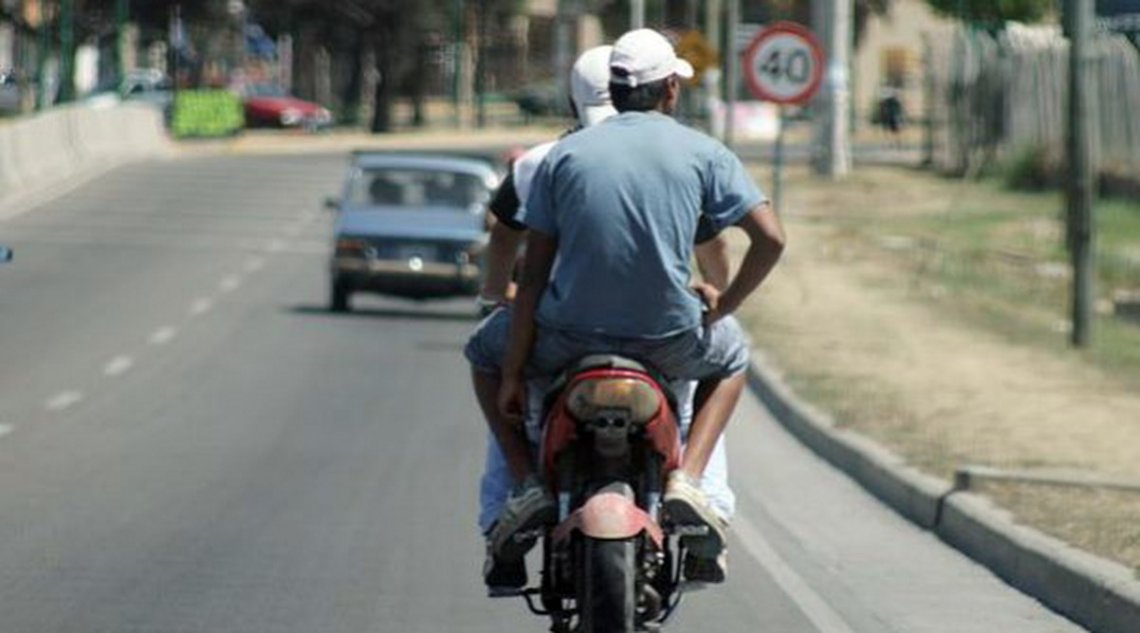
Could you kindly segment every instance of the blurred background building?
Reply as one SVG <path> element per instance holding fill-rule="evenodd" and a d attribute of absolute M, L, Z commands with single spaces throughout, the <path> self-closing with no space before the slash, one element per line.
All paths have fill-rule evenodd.
<path fill-rule="evenodd" d="M 840 0 L 739 0 L 739 24 L 724 23 L 731 0 L 205 0 L 0 0 L 0 117 L 79 99 L 145 98 L 168 103 L 170 90 L 210 88 L 291 95 L 325 106 L 337 123 L 380 131 L 430 124 L 469 126 L 513 123 L 565 114 L 564 76 L 573 58 L 584 49 L 616 38 L 635 21 L 634 11 L 642 11 L 645 25 L 668 31 L 705 75 L 685 104 L 685 117 L 696 124 L 729 93 L 721 66 L 729 52 L 738 53 L 760 26 L 782 19 L 808 24 L 826 41 L 828 14 Z M 1010 60 L 1061 48 L 1058 1 L 1034 0 L 1007 4 L 976 0 L 847 0 L 851 9 L 850 102 L 852 128 L 877 124 L 885 96 L 897 99 L 910 125 L 925 124 L 929 159 L 963 171 L 1005 145 L 1022 147 L 1029 129 L 1048 129 L 1058 93 L 1013 95 L 1014 82 L 999 79 Z M 1104 78 L 1104 91 L 1127 85 L 1135 74 L 1136 34 L 1140 32 L 1140 0 L 1097 0 L 1103 42 L 1112 40 L 1121 79 Z M 1106 150 L 1130 169 L 1133 159 L 1107 141 L 1140 146 L 1131 127 L 1113 110 L 1100 117 Z M 1024 22 L 1055 34 L 1042 46 L 1027 48 Z M 1014 103 L 1022 104 L 1017 125 L 998 115 Z M 1062 69 L 1042 65 L 1039 85 Z M 978 67 L 991 52 L 1004 62 Z M 811 117 L 810 107 L 792 116 Z M 742 101 L 748 93 L 737 85 Z"/>

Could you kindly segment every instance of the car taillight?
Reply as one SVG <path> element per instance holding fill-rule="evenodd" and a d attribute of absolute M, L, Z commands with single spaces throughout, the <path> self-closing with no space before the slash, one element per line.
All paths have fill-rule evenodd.
<path fill-rule="evenodd" d="M 338 257 L 364 257 L 369 247 L 368 243 L 362 240 L 346 238 L 341 238 L 336 241 L 335 248 L 335 255 Z"/>
<path fill-rule="evenodd" d="M 631 378 L 600 378 L 583 380 L 574 385 L 567 397 L 566 404 L 569 413 L 578 420 L 586 421 L 602 417 L 610 417 L 621 415 L 633 423 L 642 423 L 651 419 L 658 411 L 661 405 L 661 399 L 656 390 L 645 381 Z"/>

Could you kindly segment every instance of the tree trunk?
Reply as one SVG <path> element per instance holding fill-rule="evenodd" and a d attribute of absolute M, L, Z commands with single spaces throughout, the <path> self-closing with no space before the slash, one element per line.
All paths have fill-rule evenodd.
<path fill-rule="evenodd" d="M 412 126 L 417 127 L 424 127 L 427 122 L 425 109 L 426 95 L 426 63 L 427 53 L 426 46 L 421 45 L 417 47 L 417 54 L 411 79 L 411 88 L 413 112 Z"/>
<path fill-rule="evenodd" d="M 362 43 L 362 33 L 356 33 L 354 41 L 349 51 L 350 65 L 349 79 L 341 95 L 341 101 L 343 105 L 343 122 L 349 125 L 357 125 L 360 121 L 361 93 L 363 86 L 363 74 L 365 70 L 363 61 L 364 53 L 364 47 Z"/>
<path fill-rule="evenodd" d="M 399 52 L 390 29 L 382 27 L 379 29 L 378 38 L 375 43 L 375 48 L 379 78 L 375 89 L 374 110 L 370 129 L 372 133 L 384 133 L 391 132 L 393 127 L 392 112 L 395 99 L 396 88 L 398 84 L 396 57 Z"/>

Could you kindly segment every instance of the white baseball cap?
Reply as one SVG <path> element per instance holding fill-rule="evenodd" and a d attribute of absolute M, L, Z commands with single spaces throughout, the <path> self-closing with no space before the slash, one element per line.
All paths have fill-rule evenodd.
<path fill-rule="evenodd" d="M 637 29 L 624 34 L 615 42 L 610 60 L 611 80 L 614 84 L 635 87 L 676 75 L 686 80 L 694 77 L 694 70 L 690 63 L 677 57 L 673 46 L 665 36 L 653 29 Z"/>
<path fill-rule="evenodd" d="M 613 47 L 608 45 L 591 48 L 578 57 L 572 68 L 570 79 L 571 97 L 577 110 L 579 122 L 586 127 L 596 124 L 616 113 L 611 101 L 609 90 L 610 72 L 609 65 Z"/>

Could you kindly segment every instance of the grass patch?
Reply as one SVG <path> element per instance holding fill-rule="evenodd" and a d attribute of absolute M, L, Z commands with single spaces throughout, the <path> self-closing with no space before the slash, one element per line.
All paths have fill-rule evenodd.
<path fill-rule="evenodd" d="M 889 208 L 874 222 L 839 222 L 866 256 L 878 258 L 905 270 L 915 288 L 938 288 L 944 292 L 934 293 L 945 309 L 975 325 L 998 333 L 1018 342 L 1060 349 L 1066 349 L 1070 309 L 1070 266 L 1064 243 L 1062 212 L 1063 198 L 1057 193 L 1005 192 L 997 181 L 985 181 L 969 189 L 950 190 L 945 211 L 905 216 Z M 1094 325 L 1094 344 L 1086 354 L 1090 362 L 1140 381 L 1140 327 L 1111 318 L 1111 301 L 1115 292 L 1140 290 L 1140 203 L 1116 200 L 1099 202 L 1096 208 L 1097 319 Z M 915 179 L 913 174 L 900 169 L 900 175 Z"/>
<path fill-rule="evenodd" d="M 997 503 L 1013 512 L 1020 522 L 1031 525 L 1063 541 L 1080 544 L 1082 548 L 1104 557 L 1121 562 L 1132 568 L 1135 574 L 1140 578 L 1140 493 L 1108 490 L 1066 488 L 1014 483 L 986 483 L 979 490 L 994 499 Z"/>
<path fill-rule="evenodd" d="M 958 465 L 976 463 L 1008 468 L 1044 467 L 1140 477 L 1140 408 L 1135 387 L 1140 381 L 1140 327 L 1114 318 L 1108 300 L 1116 290 L 1140 288 L 1140 204 L 1116 200 L 1097 204 L 1097 288 L 1100 306 L 1091 349 L 1075 351 L 1069 346 L 1069 267 L 1065 244 L 1062 196 L 1056 192 L 1014 192 L 998 179 L 957 181 L 906 168 L 864 167 L 842 182 L 819 181 L 802 170 L 788 174 L 786 217 L 790 247 L 784 264 L 739 315 L 759 345 L 772 355 L 796 393 L 831 413 L 838 426 L 871 437 L 925 472 L 947 479 Z M 1022 486 L 985 491 L 1020 520 L 1087 550 L 1140 568 L 1140 496 Z"/>

